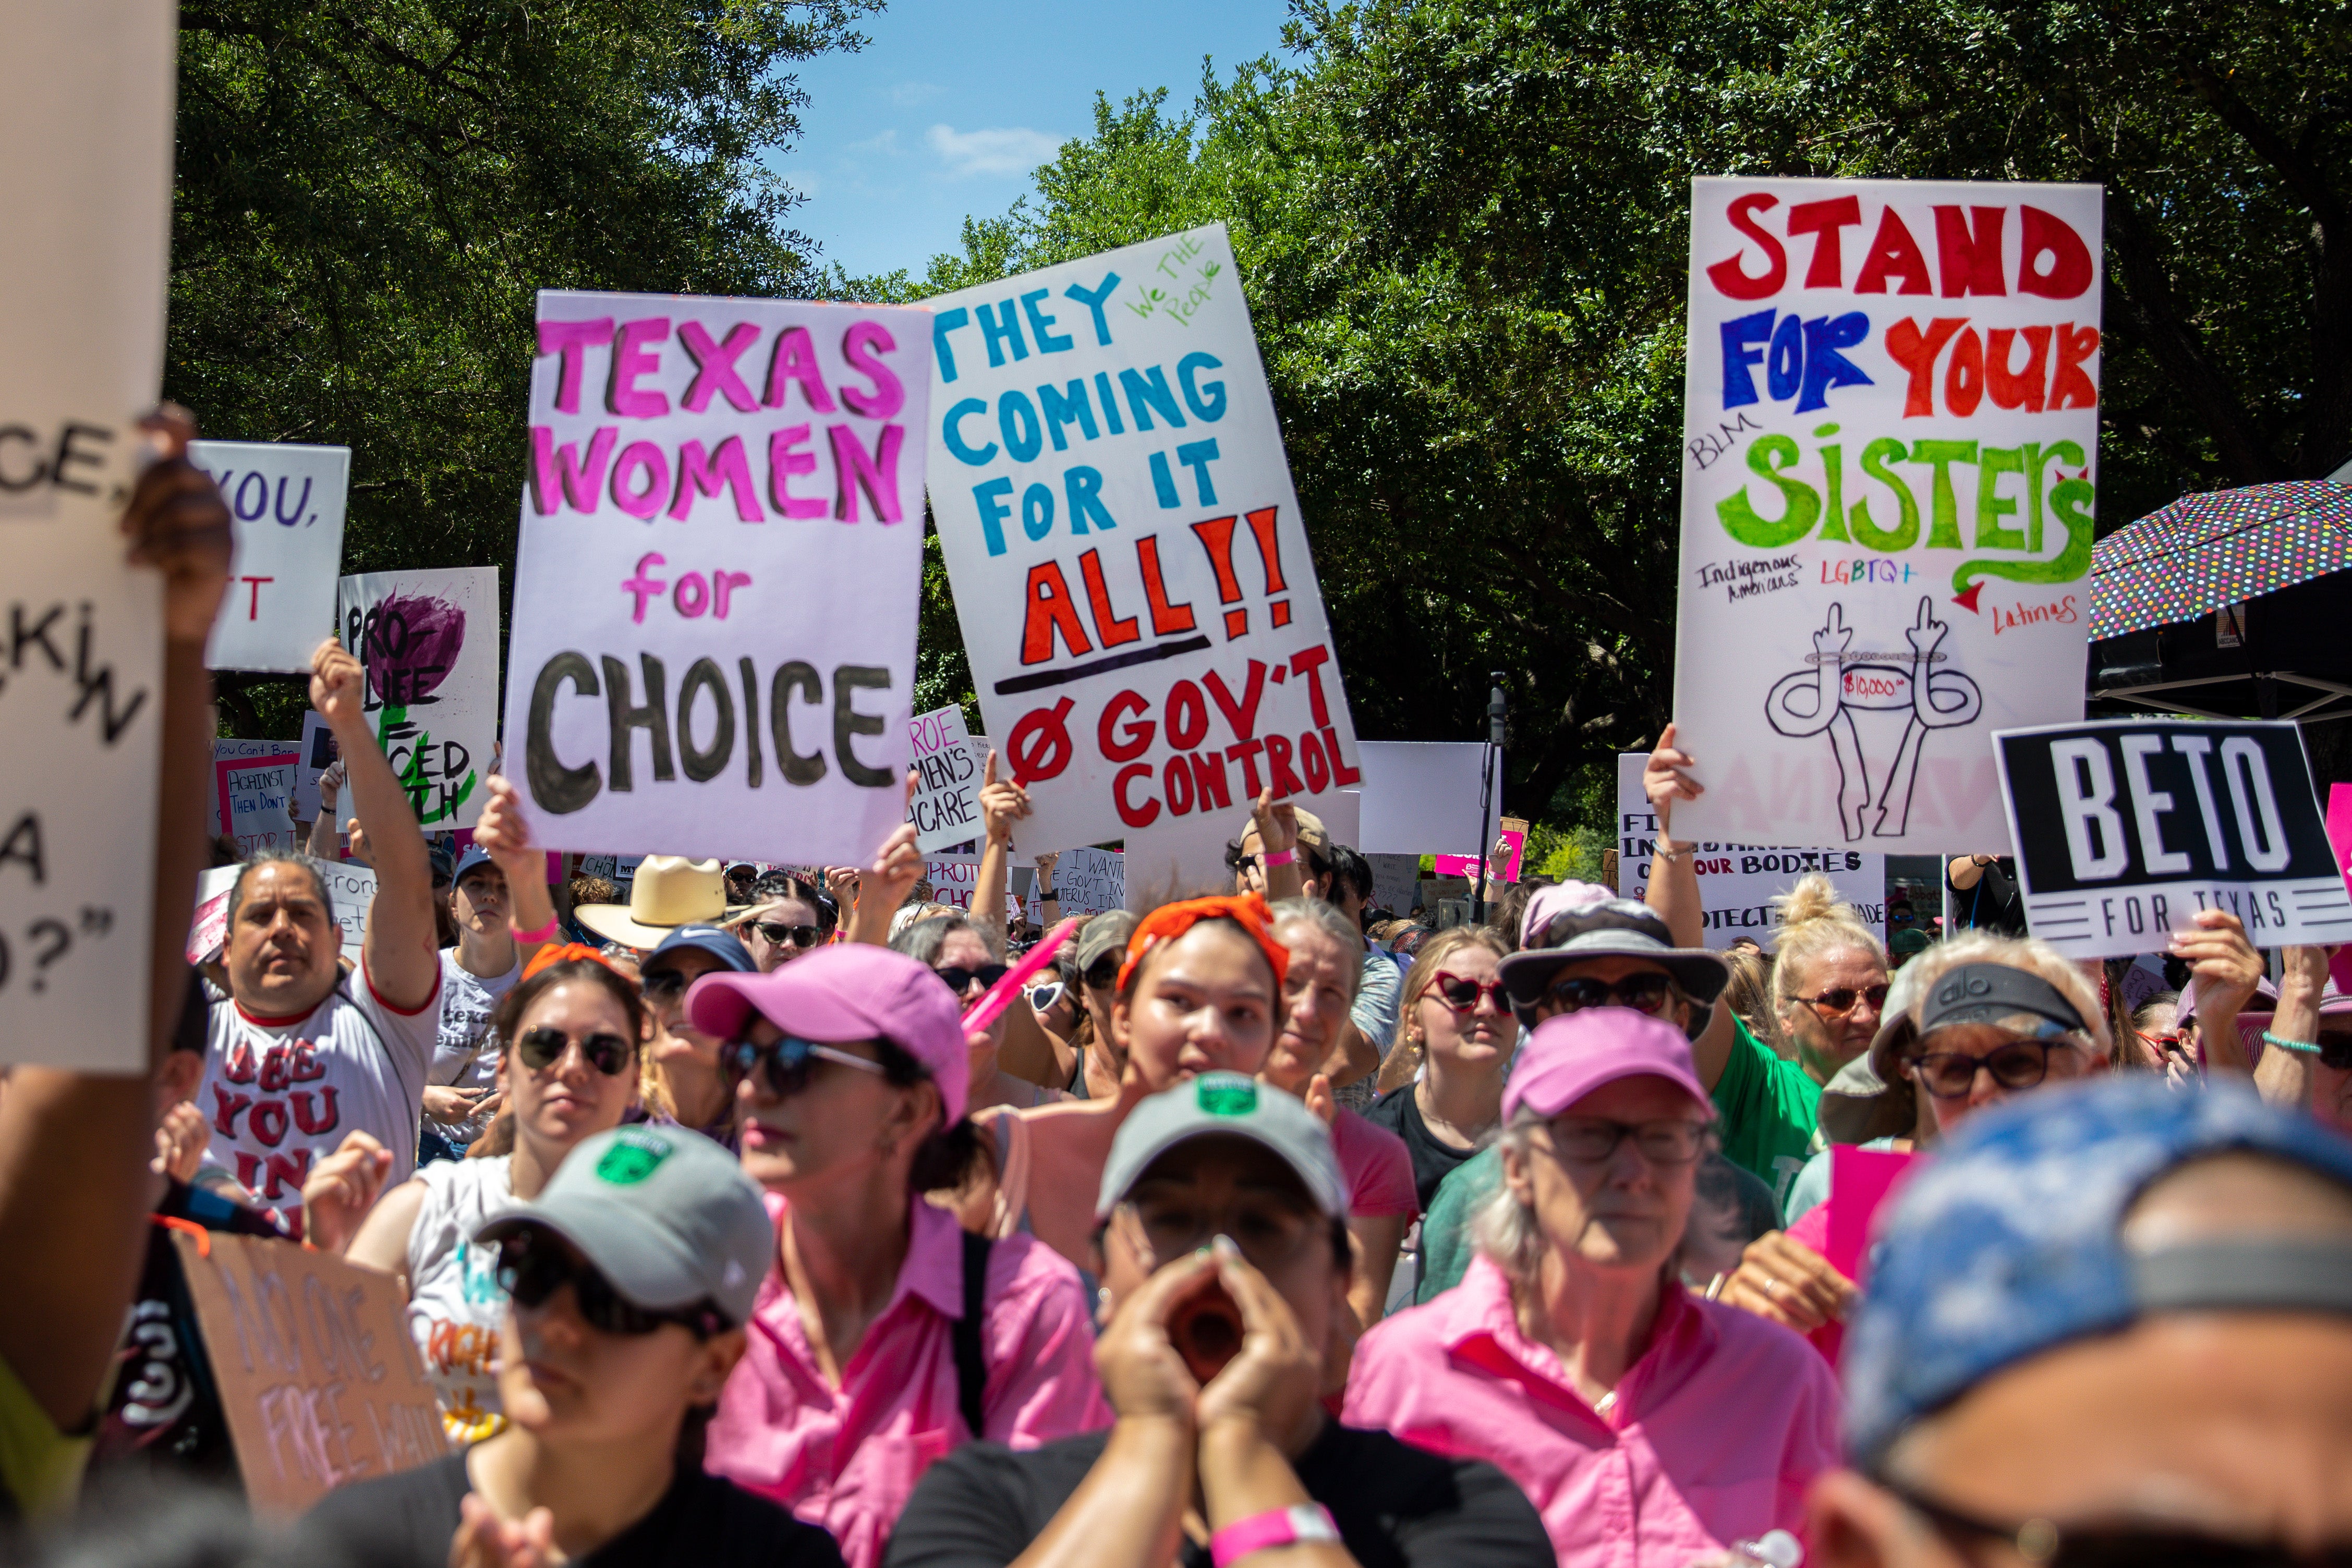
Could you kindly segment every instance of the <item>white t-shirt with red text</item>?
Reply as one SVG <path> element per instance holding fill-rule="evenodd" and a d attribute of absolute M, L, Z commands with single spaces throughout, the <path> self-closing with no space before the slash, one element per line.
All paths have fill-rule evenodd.
<path fill-rule="evenodd" d="M 214 1003 L 210 1011 L 205 1075 L 196 1101 L 210 1123 L 212 1136 L 205 1160 L 228 1169 L 239 1184 L 285 1221 L 293 1236 L 301 1235 L 300 1190 L 310 1170 L 357 1127 L 376 1137 L 394 1156 L 383 1191 L 407 1179 L 415 1168 L 422 1098 L 441 1019 L 440 984 L 421 1008 L 404 1013 L 377 996 L 362 963 L 319 1009 L 301 1018 L 274 1021 L 250 1014 L 229 998 Z"/>

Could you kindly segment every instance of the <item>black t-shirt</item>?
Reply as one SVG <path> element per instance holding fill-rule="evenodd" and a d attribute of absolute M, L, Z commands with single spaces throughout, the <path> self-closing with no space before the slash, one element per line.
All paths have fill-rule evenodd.
<path fill-rule="evenodd" d="M 1487 1568 L 1507 1563 L 1549 1568 L 1557 1559 L 1542 1521 L 1524 1493 L 1498 1469 L 1481 1460 L 1450 1459 L 1408 1446 L 1384 1432 L 1350 1428 L 1331 1421 L 1294 1467 L 1307 1494 L 1328 1509 L 1360 1568 Z M 1095 1432 L 1018 1453 L 994 1443 L 972 1442 L 952 1451 L 928 1469 L 893 1530 L 884 1568 L 1003 1568 L 1024 1552 L 1073 1495 L 1108 1446 L 1108 1432 Z M 1206 1547 L 1187 1541 L 1177 1559 L 1187 1568 L 1205 1568 L 1212 1559 Z"/>
<path fill-rule="evenodd" d="M 1407 1083 L 1381 1097 L 1363 1113 L 1366 1119 L 1398 1134 L 1405 1143 L 1413 1171 L 1420 1209 L 1423 1215 L 1429 1212 L 1440 1181 L 1479 1152 L 1476 1148 L 1458 1149 L 1437 1139 L 1430 1133 L 1418 1108 L 1413 1084 Z"/>
<path fill-rule="evenodd" d="M 608 1568 L 842 1568 L 838 1548 L 827 1531 L 801 1522 L 782 1507 L 698 1469 L 680 1468 L 670 1489 L 644 1518 L 578 1562 Z M 451 1539 L 461 1520 L 460 1503 L 471 1488 L 463 1452 L 403 1472 L 331 1490 L 303 1517 L 301 1534 L 318 1542 L 322 1558 L 336 1551 L 360 1568 L 446 1568 Z"/>
<path fill-rule="evenodd" d="M 1954 929 L 1978 928 L 2017 937 L 2029 934 L 2014 859 L 2003 855 L 1982 868 L 1975 885 L 1964 890 L 1952 883 L 1948 862 L 1947 883 L 1951 899 Z"/>

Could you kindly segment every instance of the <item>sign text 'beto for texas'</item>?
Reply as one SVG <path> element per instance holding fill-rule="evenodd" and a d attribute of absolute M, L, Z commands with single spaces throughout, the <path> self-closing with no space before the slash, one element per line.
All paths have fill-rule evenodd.
<path fill-rule="evenodd" d="M 2352 900 L 2332 850 L 2298 727 L 2292 723 L 2125 719 L 2006 732 L 1994 737 L 2015 841 L 2029 930 L 2074 957 L 2119 956 L 2162 949 L 2168 934 L 2189 928 L 2198 911 L 2214 907 L 2239 916 L 2255 946 L 2338 945 L 2352 937 Z"/>
<path fill-rule="evenodd" d="M 935 371 L 929 447 L 931 497 L 986 728 L 1034 810 L 1018 835 L 1024 851 L 1110 841 L 1196 811 L 1234 816 L 1265 787 L 1309 805 L 1360 780 L 1355 737 L 1278 427 L 1225 230 L 1215 225 L 932 299 Z"/>
<path fill-rule="evenodd" d="M 229 583 L 207 644 L 206 664 L 212 669 L 307 673 L 314 650 L 333 629 L 351 455 L 350 447 L 200 440 L 190 446 L 190 458 L 217 482 L 234 517 L 235 557 Z"/>
<path fill-rule="evenodd" d="M 646 852 L 826 863 L 863 862 L 902 820 L 922 541 L 922 439 L 930 375 L 930 318 L 918 309 L 736 298 L 543 291 L 530 399 L 531 460 L 524 494 L 510 646 L 505 744 L 537 841 L 552 849 Z"/>
<path fill-rule="evenodd" d="M 2097 186 L 1741 178 L 1694 181 L 1675 718 L 1706 794 L 1675 810 L 1676 837 L 1846 847 L 1881 852 L 1996 851 L 2007 835 L 1988 737 L 1995 730 L 2080 718 L 2096 466 L 2103 213 Z"/>

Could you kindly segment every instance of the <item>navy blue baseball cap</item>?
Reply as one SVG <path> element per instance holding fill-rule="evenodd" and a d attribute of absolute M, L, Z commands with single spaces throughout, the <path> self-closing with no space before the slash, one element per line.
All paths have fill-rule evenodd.
<path fill-rule="evenodd" d="M 742 942 L 730 931 L 709 924 L 687 924 L 677 926 L 648 954 L 641 968 L 650 972 L 667 955 L 688 947 L 712 955 L 729 970 L 746 974 L 757 972 L 757 966 Z"/>
<path fill-rule="evenodd" d="M 481 867 L 495 865 L 488 852 L 478 844 L 469 843 L 456 862 L 454 870 L 449 879 L 453 886 L 460 885 L 471 872 Z"/>
<path fill-rule="evenodd" d="M 2265 1104 L 2247 1083 L 2212 1081 L 2197 1092 L 2173 1092 L 2160 1075 L 2134 1073 L 2038 1091 L 1971 1116 L 1943 1154 L 1924 1166 L 1894 1201 L 1870 1283 L 1844 1351 L 1848 1451 L 1857 1468 L 1874 1472 L 1902 1432 L 2003 1369 L 2070 1343 L 2119 1331 L 2148 1313 L 2200 1311 L 2299 1311 L 2352 1314 L 2352 1244 L 2259 1232 L 2143 1251 L 2126 1250 L 2119 1231 L 2135 1201 L 2164 1175 L 2202 1157 L 2239 1152 L 2270 1156 L 2352 1186 L 2352 1139 L 2302 1114 Z"/>

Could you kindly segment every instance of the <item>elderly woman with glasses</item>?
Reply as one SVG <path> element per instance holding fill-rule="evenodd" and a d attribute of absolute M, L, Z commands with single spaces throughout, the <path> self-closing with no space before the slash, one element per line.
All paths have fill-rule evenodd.
<path fill-rule="evenodd" d="M 1695 1557 L 1801 1523 L 1806 1487 L 1837 1461 L 1837 1391 L 1826 1365 L 1795 1337 L 1773 1325 L 1685 1292 L 1675 1265 L 1717 1117 L 1684 1032 L 1664 1019 L 1622 1008 L 1598 1007 L 1548 1019 L 1532 1032 L 1504 1094 L 1503 1181 L 1477 1218 L 1478 1255 L 1459 1288 L 1372 1328 L 1357 1348 L 1342 1418 L 1352 1427 L 1381 1427 L 1434 1453 L 1488 1459 L 1518 1483 L 1542 1515 L 1561 1568 L 1687 1568 Z"/>
<path fill-rule="evenodd" d="M 695 984 L 686 1004 L 694 1026 L 725 1041 L 720 1061 L 740 1100 L 742 1166 L 765 1190 L 778 1240 L 751 1318 L 748 1347 L 721 1399 L 708 1443 L 709 1469 L 833 1531 L 851 1568 L 876 1568 L 898 1515 L 925 1467 L 958 1445 L 979 1437 L 1021 1449 L 1108 1424 L 1092 1363 L 1087 1301 L 1075 1269 L 1030 1236 L 971 1237 L 921 1193 L 960 1185 L 978 1147 L 967 1115 L 971 1049 L 952 988 L 918 959 L 869 944 L 828 946 L 769 974 L 711 973 Z"/>

